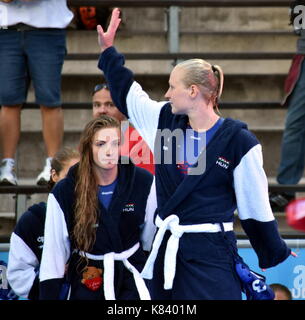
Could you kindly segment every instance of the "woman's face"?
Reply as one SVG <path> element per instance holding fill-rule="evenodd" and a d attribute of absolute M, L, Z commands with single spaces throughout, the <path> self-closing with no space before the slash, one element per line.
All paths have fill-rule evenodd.
<path fill-rule="evenodd" d="M 94 163 L 98 168 L 106 170 L 110 170 L 117 166 L 120 155 L 120 130 L 117 128 L 104 128 L 97 131 L 93 138 L 92 145 L 92 149 L 93 159 Z"/>
<path fill-rule="evenodd" d="M 171 73 L 169 80 L 169 88 L 165 95 L 165 98 L 167 98 L 171 104 L 173 114 L 187 114 L 190 107 L 190 102 L 191 102 L 189 94 L 190 89 L 185 87 L 185 85 L 182 80 L 183 80 L 184 70 L 181 68 L 177 68 L 176 66 Z"/>

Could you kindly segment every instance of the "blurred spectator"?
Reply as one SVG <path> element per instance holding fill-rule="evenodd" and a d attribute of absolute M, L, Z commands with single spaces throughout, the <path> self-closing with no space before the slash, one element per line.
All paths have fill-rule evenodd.
<path fill-rule="evenodd" d="M 274 300 L 292 300 L 292 295 L 289 289 L 285 286 L 281 284 L 278 283 L 274 283 L 270 285 L 275 294 L 275 296 Z"/>
<path fill-rule="evenodd" d="M 298 183 L 303 176 L 305 161 L 305 65 L 304 61 L 305 51 L 305 31 L 301 26 L 298 19 L 296 19 L 297 15 L 294 11 L 294 7 L 301 4 L 305 6 L 305 1 L 291 1 L 291 7 L 290 24 L 293 25 L 295 32 L 298 36 L 297 45 L 297 50 L 296 54 L 293 58 L 289 72 L 285 82 L 285 98 L 282 105 L 287 106 L 287 111 L 285 127 L 282 140 L 281 159 L 277 174 L 277 183 L 285 185 L 293 185 Z M 273 211 L 284 211 L 288 203 L 295 198 L 295 193 L 291 191 L 282 193 L 274 192 L 269 195 L 270 203 Z"/>
<path fill-rule="evenodd" d="M 76 29 L 91 30 L 96 30 L 97 25 L 101 25 L 106 28 L 111 12 L 110 8 L 104 7 L 84 6 L 80 6 L 82 7 L 70 7 L 70 8 L 74 13 L 74 24 Z"/>
<path fill-rule="evenodd" d="M 154 162 L 152 153 L 146 143 L 139 134 L 134 127 L 132 127 L 125 117 L 114 104 L 112 100 L 108 86 L 106 83 L 95 85 L 95 87 L 92 95 L 93 111 L 93 117 L 96 118 L 102 115 L 107 115 L 112 117 L 116 119 L 121 122 L 125 120 L 127 127 L 123 126 L 124 136 L 123 143 L 121 149 L 121 153 L 123 156 L 127 156 L 131 158 L 135 164 L 135 165 L 145 169 L 154 174 L 155 171 L 154 166 Z"/>
<path fill-rule="evenodd" d="M 66 51 L 66 29 L 73 17 L 73 13 L 67 8 L 67 0 L 50 0 L 46 1 L 40 0 L 16 0 L 11 2 L 1 4 L 7 11 L 7 18 L 6 25 L 0 21 L 0 94 L 1 116 L 0 131 L 2 146 L 2 161 L 0 169 L 0 184 L 9 185 L 17 185 L 17 178 L 15 172 L 15 155 L 20 135 L 20 124 L 21 108 L 26 99 L 30 81 L 32 81 L 35 92 L 36 103 L 40 105 L 42 120 L 42 130 L 47 156 L 44 169 L 38 176 L 36 180 L 37 184 L 46 184 L 50 177 L 50 165 L 52 158 L 61 146 L 63 134 L 63 116 L 60 97 L 61 87 L 61 73 Z"/>
<path fill-rule="evenodd" d="M 40 202 L 39 204 L 35 204 L 29 208 L 20 218 L 11 236 L 7 273 L 7 278 L 15 293 L 22 297 L 32 300 L 37 300 L 39 296 L 39 269 L 44 240 L 44 229 L 46 214 L 46 202 Z M 79 162 L 79 154 L 76 150 L 68 148 L 63 148 L 53 157 L 51 164 L 51 177 L 49 183 L 50 190 L 54 185 L 65 177 L 70 167 Z"/>

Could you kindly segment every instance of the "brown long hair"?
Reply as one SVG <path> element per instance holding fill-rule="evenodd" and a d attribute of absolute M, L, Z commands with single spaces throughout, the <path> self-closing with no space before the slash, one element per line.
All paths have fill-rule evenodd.
<path fill-rule="evenodd" d="M 82 133 L 79 146 L 80 160 L 77 172 L 75 191 L 76 199 L 74 215 L 75 220 L 74 221 L 73 235 L 76 246 L 79 250 L 87 252 L 92 248 L 96 238 L 96 229 L 95 227 L 98 220 L 98 209 L 97 186 L 97 181 L 93 169 L 93 158 L 92 147 L 94 135 L 101 129 L 108 128 L 118 128 L 120 131 L 120 123 L 115 119 L 105 115 L 104 115 L 96 119 L 90 121 L 86 126 Z"/>

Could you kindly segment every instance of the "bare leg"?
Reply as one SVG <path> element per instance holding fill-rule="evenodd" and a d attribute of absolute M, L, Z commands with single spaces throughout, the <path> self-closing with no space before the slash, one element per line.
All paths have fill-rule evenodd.
<path fill-rule="evenodd" d="M 42 118 L 42 125 L 43 135 L 46 151 L 48 157 L 53 157 L 60 148 L 62 143 L 63 137 L 64 125 L 63 112 L 60 107 L 53 108 L 55 107 L 51 107 L 40 106 L 41 110 Z"/>
<path fill-rule="evenodd" d="M 12 106 L 2 106 L 1 110 L 0 123 L 0 134 L 2 149 L 2 158 L 12 158 L 14 159 L 16 151 L 20 136 L 20 126 L 21 122 L 20 118 L 21 114 L 21 105 L 16 105 Z"/>

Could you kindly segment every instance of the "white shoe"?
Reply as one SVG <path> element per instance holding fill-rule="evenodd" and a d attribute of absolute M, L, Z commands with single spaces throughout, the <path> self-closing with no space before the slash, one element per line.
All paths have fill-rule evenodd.
<path fill-rule="evenodd" d="M 14 164 L 15 166 L 15 161 L 12 159 L 7 158 L 2 160 L 0 168 L 0 185 L 7 185 L 5 186 L 13 185 L 17 185 L 17 178 L 15 173 L 15 169 Z"/>
<path fill-rule="evenodd" d="M 39 185 L 47 185 L 50 179 L 51 171 L 51 164 L 52 158 L 48 157 L 46 160 L 45 166 L 43 170 L 38 176 L 36 180 L 36 184 Z"/>

